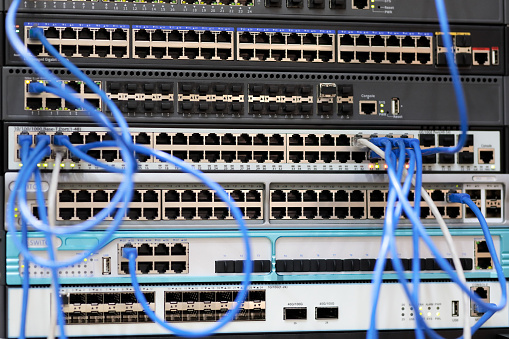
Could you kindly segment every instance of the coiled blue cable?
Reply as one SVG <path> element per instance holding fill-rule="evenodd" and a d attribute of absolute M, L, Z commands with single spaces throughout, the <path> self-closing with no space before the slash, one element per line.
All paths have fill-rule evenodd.
<path fill-rule="evenodd" d="M 495 312 L 504 308 L 507 302 L 507 294 L 504 275 L 494 247 L 489 244 L 494 263 L 497 273 L 502 292 L 501 302 L 497 305 L 484 302 L 466 286 L 462 284 L 448 262 L 443 258 L 435 247 L 419 220 L 414 213 L 404 195 L 404 191 L 399 184 L 396 174 L 392 167 L 392 162 L 388 167 L 388 172 L 390 180 L 394 183 L 394 189 L 401 200 L 400 203 L 403 207 L 407 216 L 411 219 L 415 229 L 423 239 L 427 246 L 429 247 L 441 269 L 447 272 L 453 282 L 457 284 L 473 301 L 487 311 L 472 328 L 472 334 L 486 322 Z M 397 251 L 394 241 L 390 241 L 389 244 L 393 258 L 393 265 L 400 281 L 414 309 L 418 307 L 418 302 L 408 288 L 401 261 L 397 256 Z M 433 338 L 442 338 L 428 327 L 420 315 L 416 314 L 416 319 L 419 326 L 423 328 L 428 335 Z M 477 208 L 478 214 L 476 214 L 480 220 L 485 238 L 491 238 L 489 230 L 483 216 Z M 389 191 L 388 207 L 394 199 Z M 391 151 L 390 147 L 386 147 L 386 158 Z"/>
<path fill-rule="evenodd" d="M 95 84 L 70 62 L 60 56 L 56 50 L 47 41 L 39 28 L 33 28 L 30 32 L 31 36 L 39 38 L 48 51 L 60 60 L 62 64 L 85 83 L 104 100 L 114 115 L 118 115 L 117 122 L 121 127 L 123 141 L 117 134 L 107 119 L 86 102 L 82 102 L 74 96 L 72 91 L 60 85 L 57 78 L 52 75 L 47 69 L 28 53 L 29 64 L 43 77 L 50 81 L 51 86 L 42 86 L 34 83 L 30 88 L 35 91 L 44 91 L 58 95 L 70 102 L 77 107 L 83 107 L 90 112 L 95 120 L 109 128 L 116 142 L 114 146 L 120 147 L 124 160 L 127 164 L 125 172 L 112 167 L 100 166 L 110 171 L 118 173 L 124 173 L 129 179 L 124 180 L 121 185 L 129 180 L 132 186 L 132 175 L 136 169 L 133 146 L 127 126 L 120 111 Z M 246 262 L 244 266 L 245 273 L 242 288 L 236 299 L 237 305 L 208 332 L 202 331 L 196 335 L 191 332 L 183 331 L 181 335 L 198 336 L 211 333 L 232 320 L 246 296 L 252 270 L 249 240 L 246 226 L 242 218 L 242 213 L 221 187 L 216 183 L 210 180 L 202 173 L 191 166 L 162 152 L 157 152 L 144 148 L 136 148 L 136 152 L 143 153 L 149 153 L 153 151 L 153 155 L 159 158 L 172 163 L 197 177 L 215 191 L 229 206 L 232 214 L 239 224 L 246 248 Z M 41 222 L 31 215 L 26 202 L 26 193 L 22 189 L 36 168 L 36 164 L 46 155 L 36 147 L 33 156 L 26 161 L 31 165 L 24 166 L 19 174 L 8 203 L 8 208 L 18 201 L 22 218 L 22 223 L 29 222 L 36 228 L 44 232 L 49 232 L 47 223 Z M 105 232 L 105 236 L 92 251 L 86 251 L 74 258 L 74 262 L 78 262 L 107 243 L 111 235 L 117 228 L 123 216 L 122 210 L 118 209 L 111 227 Z M 31 255 L 28 250 L 22 246 L 18 246 L 24 257 L 42 266 L 54 269 L 72 264 L 73 262 L 56 263 L 51 260 L 42 260 Z M 62 232 L 57 231 L 50 234 L 67 234 L 79 232 L 92 228 L 95 224 L 85 222 L 66 229 Z M 20 1 L 16 0 L 12 5 L 8 22 L 14 22 L 15 14 Z M 18 38 L 13 47 L 22 55 L 27 54 Z M 14 215 L 7 215 L 9 231 L 15 231 L 14 224 Z M 59 145 L 70 145 L 69 141 L 62 136 L 55 136 Z M 117 200 L 111 202 L 110 206 L 116 206 L 116 202 L 121 200 L 120 186 L 114 198 L 118 196 Z M 132 192 L 132 187 L 127 193 L 130 202 Z M 106 209 L 99 212 L 106 215 L 111 211 Z M 15 245 L 20 245 L 18 240 L 15 236 Z M 96 215 L 96 220 L 101 220 L 100 215 Z M 15 33 L 10 37 L 16 40 Z M 75 148 L 73 154 L 79 153 Z M 127 209 L 127 203 L 123 204 Z M 179 329 L 174 329 L 178 333 Z"/>

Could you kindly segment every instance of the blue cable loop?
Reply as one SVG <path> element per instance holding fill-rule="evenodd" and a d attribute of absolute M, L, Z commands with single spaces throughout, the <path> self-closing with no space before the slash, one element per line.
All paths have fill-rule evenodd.
<path fill-rule="evenodd" d="M 53 75 L 28 52 L 24 48 L 15 34 L 8 32 L 15 48 L 22 55 L 28 55 L 27 60 L 29 65 L 33 67 L 40 76 L 49 80 L 50 86 L 39 84 L 29 85 L 29 91 L 52 93 L 62 97 L 77 107 L 84 107 L 95 121 L 108 128 L 117 143 L 111 146 L 120 147 L 123 159 L 127 163 L 126 170 L 118 170 L 112 167 L 100 166 L 106 170 L 124 174 L 126 178 L 121 185 L 128 181 L 132 184 L 132 175 L 137 168 L 137 164 L 134 157 L 133 144 L 124 118 L 118 109 L 96 85 L 77 68 L 66 59 L 61 57 L 57 51 L 50 45 L 43 35 L 43 31 L 39 28 L 35 28 L 29 33 L 32 38 L 38 38 L 46 48 L 48 52 L 56 57 L 60 62 L 85 83 L 104 100 L 112 112 L 121 128 L 121 137 L 117 134 L 109 120 L 86 101 L 82 102 L 73 95 L 73 91 L 68 88 L 64 88 Z M 190 173 L 204 182 L 212 189 L 229 205 L 231 212 L 239 224 L 246 248 L 246 262 L 244 266 L 244 274 L 243 287 L 236 299 L 237 306 L 211 328 L 209 333 L 223 326 L 235 316 L 247 294 L 252 267 L 248 234 L 241 211 L 218 184 L 209 180 L 205 175 L 179 159 L 175 159 L 162 152 L 152 154 L 164 161 L 168 161 L 182 168 L 184 172 Z M 30 222 L 36 229 L 56 235 L 60 232 L 49 230 L 46 224 L 38 220 L 31 214 L 26 203 L 26 193 L 23 189 L 33 173 L 36 169 L 36 164 L 47 155 L 42 152 L 42 146 L 38 145 L 33 152 L 20 172 L 7 205 L 12 207 L 18 201 L 23 224 Z M 46 260 L 40 260 L 30 255 L 28 249 L 20 244 L 17 237 L 13 237 L 15 243 L 24 257 L 40 265 L 54 269 L 72 264 L 72 261 L 78 262 L 108 242 L 112 234 L 118 227 L 124 214 L 118 209 L 111 227 L 107 229 L 103 238 L 95 248 L 84 252 L 71 260 L 64 263 L 58 263 Z M 85 222 L 78 225 L 68 227 L 62 234 L 74 233 L 92 228 L 95 224 Z M 6 21 L 6 25 L 14 21 L 16 11 L 20 1 L 15 0 L 12 5 Z M 9 231 L 15 231 L 14 224 L 15 219 L 11 209 L 7 215 Z M 68 138 L 58 138 L 57 145 L 67 145 Z M 136 152 L 147 153 L 155 151 L 141 147 Z M 118 201 L 122 198 L 120 185 L 116 195 Z M 124 196 L 131 200 L 132 188 Z M 193 332 L 184 332 L 183 335 L 196 336 Z M 202 335 L 207 332 L 203 331 L 197 335 Z M 107 214 L 104 209 L 100 213 Z M 96 219 L 101 220 L 97 214 Z M 80 152 L 75 147 L 74 151 Z M 111 206 L 115 205 L 112 200 Z M 69 148 L 73 149 L 73 145 Z"/>

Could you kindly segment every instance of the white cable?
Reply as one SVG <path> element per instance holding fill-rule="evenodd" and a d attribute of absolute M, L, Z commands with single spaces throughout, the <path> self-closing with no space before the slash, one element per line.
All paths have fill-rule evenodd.
<path fill-rule="evenodd" d="M 48 212 L 48 217 L 49 225 L 50 229 L 54 228 L 56 221 L 56 200 L 58 181 L 61 165 L 63 155 L 61 151 L 56 150 L 54 165 L 52 172 L 51 179 L 48 191 L 48 204 L 47 208 Z M 55 339 L 57 326 L 57 312 L 62 311 L 58 309 L 58 297 L 55 291 L 55 286 L 52 279 L 51 290 L 54 291 L 53 300 L 53 309 L 51 313 L 50 320 L 50 330 L 48 334 L 48 339 Z M 52 249 L 55 255 L 55 259 L 56 261 L 57 249 L 56 242 L 52 238 Z"/>
<path fill-rule="evenodd" d="M 436 219 L 436 220 L 440 227 L 447 244 L 452 255 L 453 263 L 459 279 L 462 283 L 466 284 L 466 279 L 464 273 L 453 239 L 445 222 L 436 205 L 425 189 L 421 185 L 421 194 L 423 199 L 427 203 Z M 470 309 L 468 307 L 470 300 L 467 294 L 463 293 L 463 307 L 464 311 L 463 315 L 464 319 L 463 334 L 463 339 L 471 339 L 470 316 Z M 358 139 L 357 142 L 369 148 L 381 157 L 385 159 L 385 152 L 368 140 L 364 139 Z M 404 169 L 404 176 L 408 175 L 408 171 Z M 415 181 L 412 177 L 412 183 L 415 188 Z M 421 202 L 413 202 L 417 204 Z"/>

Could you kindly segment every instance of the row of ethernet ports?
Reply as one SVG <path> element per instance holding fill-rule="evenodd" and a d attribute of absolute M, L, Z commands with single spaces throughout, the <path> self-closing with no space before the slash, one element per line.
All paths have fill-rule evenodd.
<path fill-rule="evenodd" d="M 406 52 L 386 52 L 364 51 L 339 51 L 339 63 L 374 63 L 397 64 L 420 64 L 425 65 L 432 64 L 432 53 Z"/>
<path fill-rule="evenodd" d="M 102 45 L 91 45 L 69 44 L 54 44 L 54 47 L 63 55 L 69 57 L 82 57 L 86 58 L 90 57 L 95 58 L 129 58 L 128 46 Z M 40 44 L 27 43 L 28 50 L 35 56 L 49 56 L 44 46 Z"/>
<path fill-rule="evenodd" d="M 126 221 L 147 221 L 170 220 L 234 220 L 233 216 L 227 207 L 164 207 L 164 216 L 161 216 L 158 208 L 130 208 L 122 219 Z M 100 212 L 103 208 L 67 208 L 63 207 L 58 209 L 57 216 L 57 220 L 62 221 L 83 221 L 91 219 Z M 244 216 L 244 219 L 259 220 L 263 219 L 261 207 L 239 207 Z M 33 207 L 33 213 L 37 218 L 39 215 L 37 207 Z M 115 212 L 114 212 L 104 220 L 111 220 L 114 218 Z"/>
<path fill-rule="evenodd" d="M 153 59 L 168 59 L 172 60 L 179 59 L 194 60 L 192 59 L 201 60 L 233 60 L 232 53 L 232 49 L 226 48 L 211 48 L 201 47 L 197 48 L 185 47 L 170 47 L 138 46 L 134 46 L 134 54 L 133 58 L 138 59 L 152 58 Z"/>
<path fill-rule="evenodd" d="M 342 206 L 340 207 L 271 207 L 271 219 L 274 220 L 288 219 L 299 220 L 330 220 L 341 220 L 345 219 L 350 220 L 377 219 L 384 219 L 385 215 L 385 207 L 369 207 L 367 216 L 365 207 Z M 440 214 L 446 219 L 456 219 L 461 218 L 461 208 L 456 206 L 446 207 L 438 207 Z M 435 217 L 431 212 L 429 207 L 421 207 L 421 219 L 432 219 Z M 406 216 L 403 212 L 402 218 L 406 218 Z"/>
<path fill-rule="evenodd" d="M 260 32 L 238 31 L 238 37 L 239 47 L 243 44 L 260 44 L 283 45 L 311 45 L 332 46 L 336 34 L 318 33 L 285 33 L 283 34 L 279 32 Z"/>
<path fill-rule="evenodd" d="M 188 42 L 211 43 L 231 43 L 233 38 L 233 31 L 211 31 L 207 30 L 203 31 L 187 30 L 180 30 L 172 29 L 174 30 L 156 29 L 139 29 L 134 31 L 134 41 L 172 42 Z"/>
<path fill-rule="evenodd" d="M 110 202 L 113 198 L 114 194 L 116 194 L 116 190 L 100 190 L 63 190 L 58 193 L 58 203 L 65 203 Z M 221 202 L 222 200 L 213 192 L 209 190 L 173 190 L 163 190 L 164 198 L 163 203 L 184 202 Z M 230 197 L 236 202 L 261 202 L 261 191 L 257 190 L 226 190 Z M 131 202 L 144 202 L 151 203 L 160 201 L 160 195 L 161 191 L 157 190 L 134 190 Z"/>
<path fill-rule="evenodd" d="M 381 35 L 350 34 L 349 34 L 339 34 L 339 46 L 348 46 L 371 47 L 391 47 L 414 48 L 431 48 L 432 42 L 432 37 L 428 36 L 411 36 Z"/>
<path fill-rule="evenodd" d="M 57 27 L 51 26 L 49 27 L 43 27 L 43 34 L 48 39 L 71 40 L 92 40 L 109 41 L 107 40 L 116 41 L 127 41 L 128 39 L 129 30 L 120 28 L 99 28 L 99 29 L 83 27 Z"/>

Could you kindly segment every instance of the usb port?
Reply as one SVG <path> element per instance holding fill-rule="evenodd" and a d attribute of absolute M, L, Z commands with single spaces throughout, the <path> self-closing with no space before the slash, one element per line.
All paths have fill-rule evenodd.
<path fill-rule="evenodd" d="M 102 257 L 102 273 L 103 275 L 107 275 L 111 274 L 111 258 L 109 257 Z"/>
<path fill-rule="evenodd" d="M 499 51 L 498 47 L 492 47 L 491 53 L 491 57 L 492 65 L 499 65 Z"/>
<path fill-rule="evenodd" d="M 400 102 L 399 98 L 393 97 L 391 100 L 391 111 L 393 115 L 399 115 L 400 113 Z"/>
<path fill-rule="evenodd" d="M 457 300 L 453 300 L 452 303 L 452 316 L 454 317 L 458 317 L 459 315 L 459 301 Z"/>

